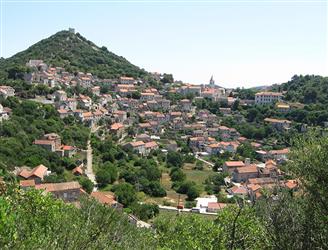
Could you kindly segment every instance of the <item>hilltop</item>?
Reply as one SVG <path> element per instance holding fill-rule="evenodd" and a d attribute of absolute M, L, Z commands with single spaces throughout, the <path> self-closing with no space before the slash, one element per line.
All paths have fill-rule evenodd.
<path fill-rule="evenodd" d="M 39 59 L 50 65 L 58 67 L 64 67 L 67 71 L 72 72 L 78 71 L 89 72 L 101 78 L 115 78 L 123 75 L 135 77 L 141 77 L 147 75 L 146 71 L 132 64 L 126 59 L 111 52 L 105 47 L 100 47 L 88 40 L 78 33 L 67 31 L 61 31 L 47 38 L 42 40 L 23 51 L 18 53 L 7 59 L 1 59 L 0 64 L 0 70 L 2 74 L 10 68 L 18 66 L 24 66 L 31 59 Z"/>

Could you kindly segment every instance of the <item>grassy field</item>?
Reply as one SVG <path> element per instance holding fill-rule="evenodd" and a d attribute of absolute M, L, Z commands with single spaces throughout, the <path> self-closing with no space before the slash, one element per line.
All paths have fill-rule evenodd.
<path fill-rule="evenodd" d="M 144 201 L 148 203 L 155 203 L 160 205 L 164 205 L 165 203 L 169 204 L 169 203 L 173 206 L 178 206 L 179 197 L 180 195 L 180 204 L 185 202 L 186 195 L 176 193 L 172 188 L 172 183 L 169 175 L 170 169 L 161 167 L 162 171 L 161 183 L 167 193 L 167 196 L 158 198 L 146 196 Z M 194 170 L 195 164 L 184 164 L 183 171 L 186 175 L 186 179 L 194 182 L 198 185 L 202 192 L 201 194 L 204 195 L 206 194 L 204 190 L 204 182 L 208 177 L 215 173 L 211 169 L 205 168 L 202 170 Z"/>

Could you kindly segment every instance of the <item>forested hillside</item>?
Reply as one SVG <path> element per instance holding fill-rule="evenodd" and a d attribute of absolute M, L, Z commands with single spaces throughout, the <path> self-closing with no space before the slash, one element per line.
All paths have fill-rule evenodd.
<path fill-rule="evenodd" d="M 275 87 L 278 91 L 287 91 L 285 98 L 288 101 L 299 102 L 307 104 L 328 104 L 328 77 L 324 77 L 315 75 L 308 75 L 304 76 L 300 75 L 294 75 L 291 80 L 287 82 Z"/>
<path fill-rule="evenodd" d="M 16 54 L 10 58 L 0 60 L 0 76 L 6 78 L 6 72 L 10 72 L 13 68 L 20 68 L 23 72 L 26 63 L 32 59 L 39 59 L 50 65 L 57 67 L 64 67 L 67 71 L 72 72 L 78 71 L 89 72 L 101 78 L 114 78 L 123 75 L 135 77 L 145 76 L 147 72 L 132 64 L 126 59 L 111 52 L 105 47 L 99 47 L 79 34 L 79 33 L 74 34 L 68 31 L 60 31 L 52 36 L 37 43 L 30 47 L 26 50 Z"/>

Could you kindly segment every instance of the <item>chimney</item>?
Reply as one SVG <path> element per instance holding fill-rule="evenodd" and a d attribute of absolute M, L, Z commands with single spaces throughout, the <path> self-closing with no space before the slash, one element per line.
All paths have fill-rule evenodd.
<path fill-rule="evenodd" d="M 246 166 L 250 165 L 251 161 L 250 162 L 250 158 L 245 158 L 245 161 L 244 162 Z"/>

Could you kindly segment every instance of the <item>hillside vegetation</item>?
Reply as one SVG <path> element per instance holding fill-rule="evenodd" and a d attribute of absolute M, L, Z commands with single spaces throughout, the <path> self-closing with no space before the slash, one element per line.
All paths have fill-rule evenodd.
<path fill-rule="evenodd" d="M 96 202 L 83 198 L 79 209 L 33 190 L 26 192 L 0 184 L 0 249 L 327 249 L 328 224 L 327 165 L 328 139 L 311 135 L 296 141 L 290 156 L 292 161 L 287 167 L 291 177 L 301 180 L 301 191 L 294 194 L 279 188 L 273 192 L 263 193 L 264 197 L 253 205 L 229 206 L 222 210 L 214 221 L 194 215 L 166 216 L 159 216 L 154 223 L 155 230 L 138 229 L 128 224 L 126 216 Z M 3 178 L 9 182 L 11 176 L 7 175 Z M 0 167 L 0 172 L 5 170 Z"/>
<path fill-rule="evenodd" d="M 287 92 L 285 99 L 289 101 L 299 102 L 307 104 L 316 104 L 314 103 L 323 104 L 328 104 L 328 77 L 324 77 L 315 75 L 308 75 L 304 76 L 300 75 L 294 75 L 291 80 L 287 82 L 282 84 L 278 87 L 274 87 L 278 90 Z"/>
<path fill-rule="evenodd" d="M 101 78 L 115 78 L 123 75 L 135 77 L 145 76 L 147 72 L 132 64 L 126 59 L 111 52 L 105 47 L 99 47 L 79 34 L 70 33 L 69 31 L 60 31 L 52 36 L 37 43 L 25 50 L 7 59 L 2 59 L 0 62 L 0 68 L 3 78 L 6 78 L 5 72 L 16 66 L 24 67 L 27 62 L 31 59 L 40 59 L 49 65 L 52 65 L 58 67 L 64 67 L 67 71 L 72 72 L 78 71 L 89 72 Z"/>

